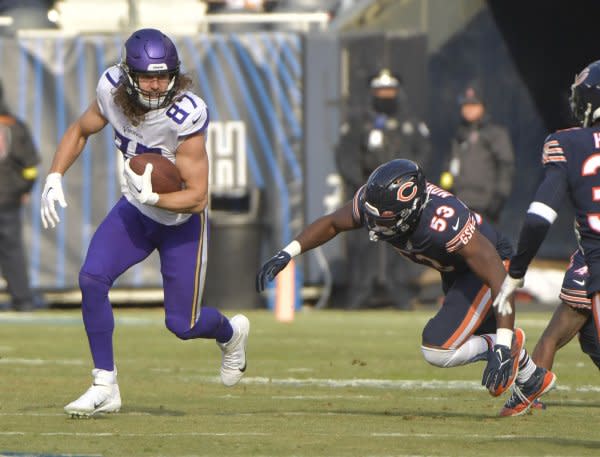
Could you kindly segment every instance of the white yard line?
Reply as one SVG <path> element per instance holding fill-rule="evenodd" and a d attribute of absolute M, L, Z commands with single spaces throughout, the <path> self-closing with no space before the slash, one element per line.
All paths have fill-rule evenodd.
<path fill-rule="evenodd" d="M 13 358 L 8 357 L 6 358 L 0 358 L 0 364 L 21 365 L 79 365 L 83 365 L 84 361 L 80 359 L 70 359 L 58 360 L 38 359 Z"/>
<path fill-rule="evenodd" d="M 316 378 L 296 378 L 292 377 L 282 378 L 260 377 L 245 377 L 240 383 L 251 385 L 272 385 L 296 387 L 311 386 L 337 388 L 357 387 L 376 388 L 383 388 L 403 390 L 458 390 L 479 391 L 484 390 L 479 381 L 451 380 L 415 380 L 358 378 L 348 379 Z M 0 358 L 0 364 L 21 365 L 73 365 L 80 366 L 88 363 L 80 359 L 62 359 L 64 360 L 14 358 Z M 559 384 L 555 390 L 571 392 L 594 393 L 600 392 L 600 386 L 594 385 L 584 385 L 575 387 L 567 385 Z M 220 378 L 216 376 L 191 375 L 179 376 L 177 378 L 189 382 L 221 383 Z"/>
<path fill-rule="evenodd" d="M 479 381 L 449 380 L 401 380 L 379 379 L 338 379 L 316 378 L 278 378 L 256 377 L 245 377 L 239 383 L 253 385 L 272 385 L 298 387 L 309 386 L 340 388 L 352 387 L 385 388 L 403 390 L 456 390 L 481 391 L 485 390 Z M 584 392 L 600 392 L 600 386 L 592 385 L 587 385 L 575 387 L 567 385 L 559 385 L 554 389 L 561 391 Z M 213 383 L 221 383 L 220 378 L 211 376 L 207 377 L 199 376 L 182 376 L 181 380 Z"/>
<path fill-rule="evenodd" d="M 227 437 L 234 436 L 271 436 L 271 433 L 255 432 L 192 432 L 170 433 L 138 433 L 106 432 L 36 432 L 16 431 L 4 432 L 0 431 L 0 436 L 8 436 L 12 435 L 23 436 L 33 435 L 40 436 L 64 436 L 87 437 L 176 437 L 199 436 L 223 436 Z"/>

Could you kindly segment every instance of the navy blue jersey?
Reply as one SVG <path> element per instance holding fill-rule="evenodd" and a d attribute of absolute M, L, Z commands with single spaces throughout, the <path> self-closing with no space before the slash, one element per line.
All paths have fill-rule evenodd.
<path fill-rule="evenodd" d="M 569 197 L 575 209 L 577 230 L 582 238 L 586 240 L 600 241 L 600 126 L 591 128 L 575 128 L 556 132 L 548 136 L 544 144 L 543 155 L 542 159 L 546 174 L 555 174 L 555 180 L 565 180 L 566 186 L 561 185 L 557 182 L 552 193 L 546 192 L 536 194 L 536 200 L 547 204 L 557 212 L 566 193 Z"/>
<path fill-rule="evenodd" d="M 399 253 L 417 263 L 427 265 L 434 268 L 443 273 L 467 271 L 469 267 L 461 256 L 456 253 L 470 241 L 475 231 L 479 230 L 496 248 L 501 258 L 506 260 L 512 253 L 509 241 L 495 230 L 492 225 L 473 212 L 461 201 L 452 194 L 428 182 L 427 188 L 428 201 L 420 217 L 418 224 L 408 238 L 399 237 L 387 240 Z M 362 202 L 363 185 L 355 194 L 353 204 L 353 216 L 357 222 L 366 227 Z"/>
<path fill-rule="evenodd" d="M 514 277 L 522 277 L 542 242 L 550 225 L 556 219 L 558 211 L 565 197 L 568 196 L 575 210 L 575 224 L 580 245 L 585 257 L 585 261 L 590 269 L 590 278 L 587 289 L 590 295 L 600 289 L 600 126 L 586 128 L 575 128 L 558 131 L 548 136 L 544 144 L 542 159 L 545 176 L 530 207 L 520 236 L 517 254 L 511 261 L 509 273 Z"/>

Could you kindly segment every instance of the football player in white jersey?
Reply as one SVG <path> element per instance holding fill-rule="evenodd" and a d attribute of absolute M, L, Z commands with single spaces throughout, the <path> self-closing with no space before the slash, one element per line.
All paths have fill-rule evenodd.
<path fill-rule="evenodd" d="M 92 385 L 82 396 L 65 406 L 65 412 L 73 417 L 120 411 L 121 403 L 112 343 L 114 320 L 108 293 L 115 280 L 129 268 L 147 257 L 156 249 L 159 253 L 164 287 L 165 322 L 168 329 L 181 339 L 206 338 L 215 339 L 222 352 L 221 378 L 224 385 L 233 386 L 240 380 L 246 368 L 246 347 L 249 330 L 249 320 L 240 314 L 229 320 L 216 309 L 203 305 L 202 300 L 207 254 L 208 159 L 205 147 L 205 135 L 209 121 L 208 110 L 203 100 L 188 89 L 192 79 L 180 73 L 180 63 L 176 47 L 168 37 L 157 29 L 142 29 L 133 33 L 125 42 L 121 62 L 105 71 L 99 80 L 96 98 L 82 115 L 70 125 L 59 143 L 42 194 L 41 215 L 44 228 L 53 227 L 60 221 L 54 205 L 68 206 L 61 182 L 64 174 L 79 156 L 88 138 L 110 124 L 114 128 L 115 144 L 125 158 L 123 195 L 96 230 L 79 275 L 79 283 L 82 294 L 82 314 L 94 364 Z M 148 164 L 142 176 L 137 174 L 129 166 L 130 157 L 147 152 L 161 154 L 176 164 L 184 184 L 180 191 L 162 194 L 153 191 L 151 181 L 152 165 Z"/>

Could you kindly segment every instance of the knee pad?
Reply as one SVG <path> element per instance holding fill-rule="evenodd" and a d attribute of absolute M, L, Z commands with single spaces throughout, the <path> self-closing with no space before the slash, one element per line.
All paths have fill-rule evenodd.
<path fill-rule="evenodd" d="M 444 349 L 421 346 L 422 353 L 425 360 L 432 365 L 443 368 L 446 368 L 452 366 L 452 360 L 454 355 L 456 351 L 451 349 Z"/>

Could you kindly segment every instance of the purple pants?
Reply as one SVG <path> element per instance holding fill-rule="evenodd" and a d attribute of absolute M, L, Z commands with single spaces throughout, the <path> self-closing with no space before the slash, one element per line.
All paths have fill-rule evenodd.
<path fill-rule="evenodd" d="M 82 293 L 82 315 L 96 368 L 112 370 L 114 365 L 112 342 L 114 319 L 108 293 L 115 280 L 129 268 L 145 259 L 156 249 L 159 253 L 164 291 L 165 320 L 167 328 L 181 339 L 200 338 L 214 338 L 221 342 L 231 339 L 232 330 L 227 319 L 216 309 L 201 306 L 207 256 L 207 241 L 206 212 L 192 215 L 185 223 L 175 226 L 168 226 L 156 222 L 141 213 L 123 197 L 117 203 L 99 226 L 90 243 L 85 261 L 80 271 L 79 282 Z"/>

